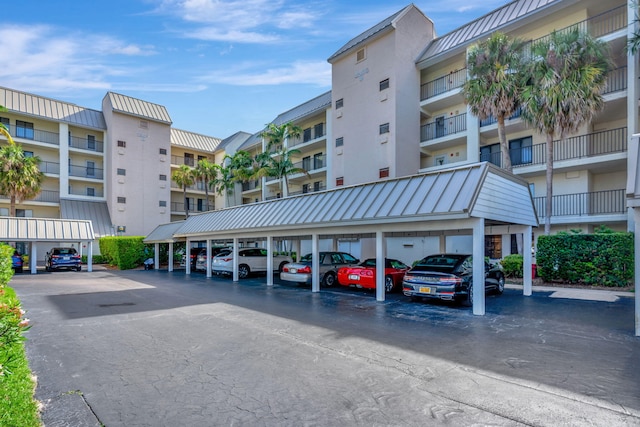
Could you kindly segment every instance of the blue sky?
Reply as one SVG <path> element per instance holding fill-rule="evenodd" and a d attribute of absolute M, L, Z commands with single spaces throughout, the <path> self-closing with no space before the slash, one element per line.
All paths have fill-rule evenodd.
<path fill-rule="evenodd" d="M 108 90 L 166 106 L 176 128 L 223 138 L 238 131 L 257 132 L 279 114 L 330 89 L 330 67 L 326 59 L 350 39 L 409 4 L 407 0 L 320 0 L 316 1 L 274 0 L 24 0 L 3 3 L 0 27 L 0 47 L 4 60 L 0 72 L 0 85 L 97 109 Z M 442 35 L 509 2 L 504 0 L 418 0 L 413 3 L 434 21 L 437 34 Z"/>

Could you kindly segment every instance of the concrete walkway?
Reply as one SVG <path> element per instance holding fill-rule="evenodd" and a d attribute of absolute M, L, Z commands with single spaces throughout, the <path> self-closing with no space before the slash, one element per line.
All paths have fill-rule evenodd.
<path fill-rule="evenodd" d="M 614 302 L 557 297 L 562 290 L 535 290 L 533 297 L 523 297 L 518 289 L 507 289 L 502 296 L 487 295 L 487 316 L 474 316 L 469 308 L 434 302 L 410 303 L 401 295 L 391 295 L 383 304 L 375 301 L 375 293 L 339 287 L 314 294 L 307 289 L 280 284 L 268 288 L 261 277 L 240 281 L 163 271 L 93 272 L 65 272 L 15 276 L 12 282 L 34 327 L 28 332 L 27 352 L 32 369 L 38 378 L 37 398 L 44 403 L 43 420 L 47 426 L 226 426 L 230 425 L 287 426 L 387 425 L 398 426 L 461 425 L 609 426 L 640 425 L 640 339 L 634 336 L 633 298 L 618 297 Z"/>

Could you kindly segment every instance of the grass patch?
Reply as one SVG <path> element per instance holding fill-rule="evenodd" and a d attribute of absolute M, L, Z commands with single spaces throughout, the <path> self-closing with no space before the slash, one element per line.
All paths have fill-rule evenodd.
<path fill-rule="evenodd" d="M 34 398 L 35 384 L 25 353 L 23 332 L 28 328 L 28 319 L 23 317 L 24 313 L 21 309 L 14 290 L 4 285 L 0 285 L 0 426 L 23 427 L 34 427 L 42 425 L 39 416 L 39 404 Z"/>

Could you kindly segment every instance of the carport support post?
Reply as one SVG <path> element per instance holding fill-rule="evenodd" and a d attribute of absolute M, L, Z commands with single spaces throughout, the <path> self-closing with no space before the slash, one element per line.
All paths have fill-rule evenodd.
<path fill-rule="evenodd" d="M 191 263 L 190 259 L 191 247 L 191 241 L 187 238 L 185 245 L 186 252 L 185 265 L 185 274 L 190 275 L 191 273 Z"/>
<path fill-rule="evenodd" d="M 273 240 L 272 236 L 267 236 L 266 244 L 267 246 L 267 261 L 266 265 L 267 275 L 267 286 L 273 286 L 273 277 L 274 271 L 273 256 Z"/>
<path fill-rule="evenodd" d="M 211 240 L 207 238 L 206 243 L 206 261 L 205 263 L 206 277 L 209 278 L 211 277 L 211 251 L 212 253 L 211 246 Z"/>
<path fill-rule="evenodd" d="M 319 238 L 318 234 L 312 234 L 312 239 L 311 243 L 312 249 L 312 292 L 320 292 L 320 283 L 319 276 L 320 278 L 319 268 L 320 264 L 319 255 Z"/>
<path fill-rule="evenodd" d="M 37 241 L 36 243 L 35 241 L 31 243 L 31 249 L 29 259 L 29 265 L 30 273 L 33 274 L 37 274 Z"/>
<path fill-rule="evenodd" d="M 173 272 L 174 263 L 173 259 L 174 257 L 174 253 L 173 242 L 171 242 L 169 243 L 168 254 L 168 270 L 169 272 Z"/>
<path fill-rule="evenodd" d="M 485 315 L 485 272 L 484 249 L 484 218 L 477 218 L 473 227 L 473 276 L 473 315 Z"/>
<path fill-rule="evenodd" d="M 385 301 L 385 289 L 384 285 L 385 279 L 385 265 L 386 251 L 384 235 L 382 231 L 378 230 L 376 233 L 376 275 L 375 279 L 376 287 L 376 301 Z"/>
<path fill-rule="evenodd" d="M 232 279 L 235 283 L 239 281 L 238 267 L 239 263 L 239 252 L 238 248 L 239 244 L 239 240 L 237 237 L 233 239 L 233 249 L 232 272 Z"/>
<path fill-rule="evenodd" d="M 93 241 L 89 241 L 87 251 L 88 249 L 87 258 L 87 269 L 88 273 L 93 271 L 92 265 L 93 253 Z"/>
<path fill-rule="evenodd" d="M 155 270 L 159 270 L 160 266 L 160 245 L 159 243 L 155 243 L 154 246 L 154 268 Z"/>
<path fill-rule="evenodd" d="M 638 292 L 640 284 L 640 207 L 633 207 L 634 223 L 634 269 L 634 282 L 636 291 L 635 294 L 635 335 L 640 337 L 640 292 Z"/>
<path fill-rule="evenodd" d="M 524 267 L 523 276 L 523 296 L 531 296 L 532 294 L 532 250 L 531 252 L 532 244 L 532 226 L 527 226 L 523 234 L 523 263 Z"/>

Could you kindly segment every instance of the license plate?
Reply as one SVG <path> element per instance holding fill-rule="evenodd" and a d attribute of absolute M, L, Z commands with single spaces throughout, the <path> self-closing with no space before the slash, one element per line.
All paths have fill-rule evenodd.
<path fill-rule="evenodd" d="M 349 280 L 359 280 L 360 278 L 360 276 L 355 274 L 351 274 L 348 276 Z"/>
<path fill-rule="evenodd" d="M 431 288 L 429 287 L 420 287 L 419 290 L 420 293 L 424 293 L 429 294 L 431 293 Z"/>
<path fill-rule="evenodd" d="M 64 259 L 63 260 L 67 261 L 71 258 L 67 256 L 66 256 L 62 258 Z"/>
<path fill-rule="evenodd" d="M 293 274 L 297 273 L 297 269 L 296 268 L 292 268 L 288 271 L 290 271 L 290 273 L 295 273 Z"/>

